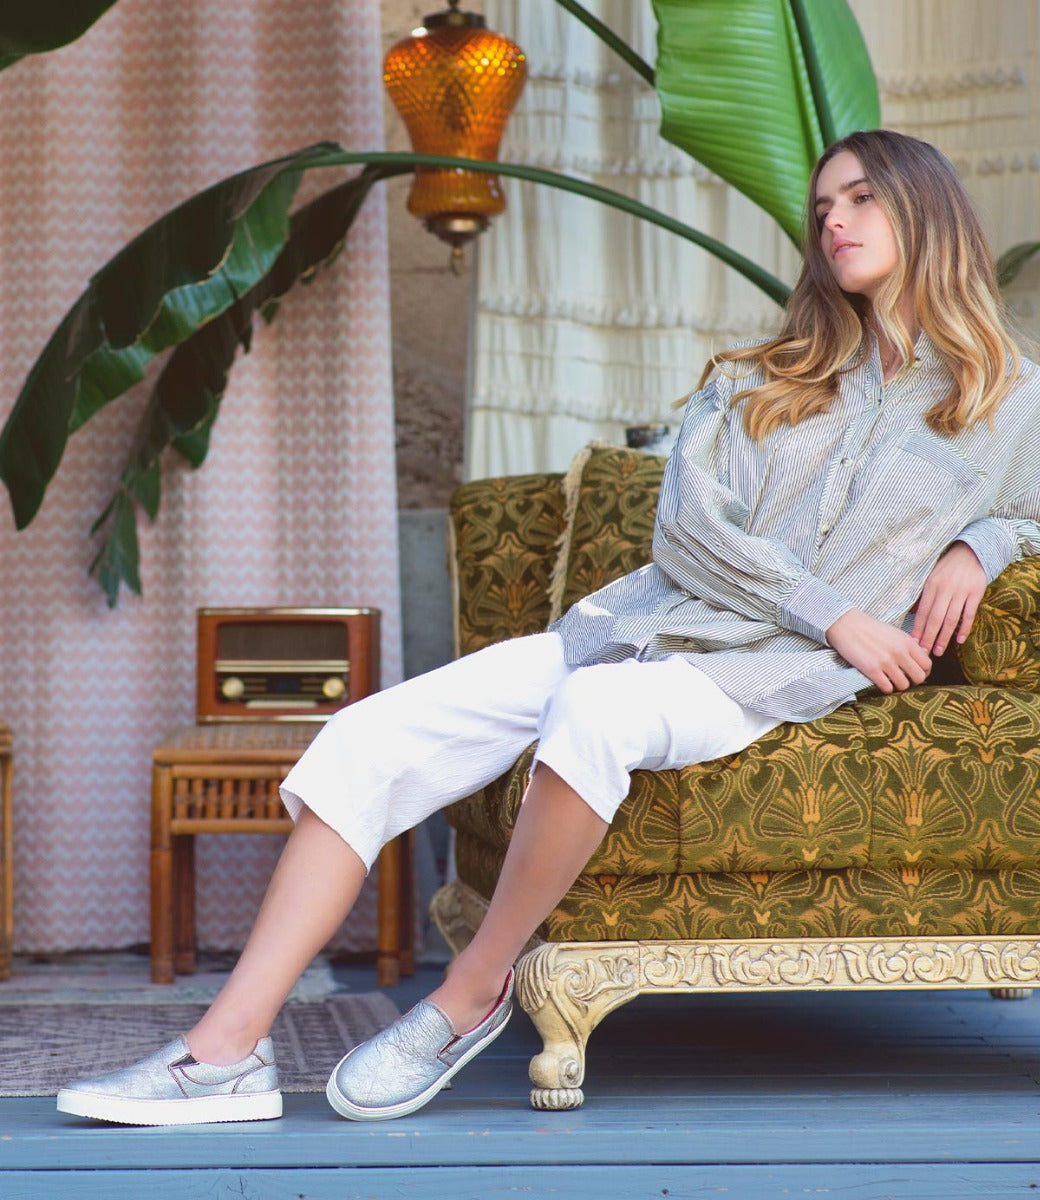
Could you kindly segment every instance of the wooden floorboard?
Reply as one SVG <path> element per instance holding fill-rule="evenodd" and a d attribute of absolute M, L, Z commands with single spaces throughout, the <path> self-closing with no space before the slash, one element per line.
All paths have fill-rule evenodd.
<path fill-rule="evenodd" d="M 320 1095 L 288 1095 L 281 1121 L 182 1129 L 124 1129 L 56 1114 L 52 1098 L 0 1100 L 0 1197 L 4 1200 L 145 1197 L 223 1198 L 440 1197 L 724 1197 L 734 1200 L 827 1195 L 866 1200 L 1040 1196 L 1040 999 L 999 1003 L 984 993 L 915 993 L 641 998 L 610 1016 L 590 1040 L 585 1107 L 566 1113 L 537 1113 L 527 1106 L 527 1061 L 539 1044 L 529 1021 L 519 1012 L 504 1035 L 423 1112 L 395 1122 L 356 1124 L 337 1119 Z M 402 1010 L 436 983 L 436 973 L 428 969 L 393 994 Z M 344 977 L 359 991 L 374 986 L 367 968 L 355 968 Z"/>
<path fill-rule="evenodd" d="M 140 1200 L 143 1196 L 174 1200 L 403 1200 L 531 1200 L 536 1197 L 563 1200 L 650 1200 L 696 1198 L 719 1200 L 789 1200 L 793 1197 L 836 1197 L 851 1200 L 984 1200 L 1036 1196 L 1037 1172 L 1017 1167 L 943 1169 L 931 1165 L 907 1167 L 762 1167 L 632 1166 L 623 1168 L 588 1165 L 566 1169 L 527 1166 L 521 1169 L 444 1168 L 420 1172 L 409 1169 L 299 1169 L 293 1172 L 266 1170 L 175 1170 L 135 1173 L 106 1171 L 53 1173 L 43 1180 L 39 1173 L 2 1175 L 5 1200 Z"/>

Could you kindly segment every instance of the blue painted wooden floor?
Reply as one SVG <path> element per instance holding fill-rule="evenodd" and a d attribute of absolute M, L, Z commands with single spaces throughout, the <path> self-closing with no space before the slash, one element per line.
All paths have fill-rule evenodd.
<path fill-rule="evenodd" d="M 932 993 L 778 997 L 657 997 L 640 999 L 609 1017 L 592 1037 L 584 1108 L 569 1113 L 537 1113 L 527 1106 L 526 1062 L 539 1045 L 527 1018 L 519 1010 L 505 1035 L 458 1077 L 454 1089 L 411 1118 L 366 1126 L 337 1119 L 320 1095 L 288 1096 L 280 1122 L 181 1129 L 129 1129 L 100 1125 L 57 1114 L 50 1099 L 0 1100 L 0 1200 L 226 1200 L 345 1200 L 349 1198 L 449 1200 L 557 1197 L 638 1200 L 664 1196 L 764 1200 L 783 1197 L 846 1197 L 851 1200 L 1040 1196 L 1040 996 L 1023 1002 L 996 1002 L 985 993 Z M 438 972 L 428 968 L 392 992 L 402 1010 L 434 986 Z M 371 970 L 351 967 L 345 978 L 358 991 L 375 987 Z"/>

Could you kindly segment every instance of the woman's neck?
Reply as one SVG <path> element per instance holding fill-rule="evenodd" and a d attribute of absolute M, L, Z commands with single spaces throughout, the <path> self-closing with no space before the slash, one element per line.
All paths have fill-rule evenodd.
<path fill-rule="evenodd" d="M 886 382 L 899 372 L 904 363 L 904 352 L 902 346 L 891 341 L 871 317 L 868 324 L 877 342 L 881 366 L 882 378 Z M 920 325 L 913 310 L 912 303 L 900 306 L 899 317 L 909 337 L 911 345 L 915 343 L 920 333 Z"/>
<path fill-rule="evenodd" d="M 883 381 L 887 382 L 896 375 L 904 362 L 903 352 L 882 337 L 878 336 L 878 345 L 882 377 Z"/>

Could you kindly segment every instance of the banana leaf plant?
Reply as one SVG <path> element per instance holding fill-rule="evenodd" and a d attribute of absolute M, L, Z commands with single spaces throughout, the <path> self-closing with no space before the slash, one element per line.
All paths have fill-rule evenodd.
<path fill-rule="evenodd" d="M 33 365 L 0 436 L 0 476 L 7 486 L 18 529 L 31 523 L 60 464 L 68 438 L 97 412 L 143 379 L 145 367 L 158 354 L 168 352 L 111 499 L 93 527 L 101 546 L 90 567 L 114 607 L 122 584 L 139 593 L 138 510 L 154 519 L 159 509 L 162 453 L 170 446 L 196 468 L 202 464 L 237 350 L 248 350 L 256 316 L 271 320 L 284 293 L 335 259 L 370 188 L 383 179 L 427 166 L 466 167 L 529 180 L 614 206 L 701 246 L 740 272 L 781 304 L 789 293 L 786 285 L 736 251 L 672 217 L 617 193 L 575 178 L 523 165 L 400 153 L 355 152 L 323 142 L 234 175 L 191 198 L 156 221 L 95 274 Z M 855 129 L 876 127 L 881 119 L 876 84 L 864 41 L 846 0 L 652 0 L 659 29 L 656 70 L 574 0 L 556 0 L 623 57 L 659 93 L 663 136 L 756 201 L 797 242 L 805 189 L 813 162 L 829 142 Z M 293 213 L 293 199 L 303 172 L 346 164 L 362 168 L 355 177 Z M 0 14 L 0 47 L 7 21 Z"/>
<path fill-rule="evenodd" d="M 997 280 L 1001 288 L 1005 287 L 1015 279 L 1028 260 L 1040 252 L 1040 241 L 1031 241 L 1014 245 L 1000 255 L 996 262 Z"/>
<path fill-rule="evenodd" d="M 49 51 L 70 43 L 78 38 L 114 4 L 117 0 L 34 0 L 31 4 L 15 1 L 4 4 L 0 17 L 0 69 L 6 68 L 27 55 Z"/>

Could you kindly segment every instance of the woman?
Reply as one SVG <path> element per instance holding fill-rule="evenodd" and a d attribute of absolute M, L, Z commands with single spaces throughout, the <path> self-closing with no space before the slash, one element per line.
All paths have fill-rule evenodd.
<path fill-rule="evenodd" d="M 967 636 L 986 584 L 1018 556 L 1040 552 L 1040 460 L 1037 453 L 1040 370 L 1022 358 L 1005 329 L 992 267 L 975 213 L 951 165 L 931 146 L 891 131 L 852 134 L 826 151 L 811 177 L 804 266 L 777 337 L 716 356 L 690 401 L 663 480 L 651 563 L 576 604 L 548 633 L 502 643 L 349 707 L 331 720 L 283 784 L 283 797 L 296 822 L 239 963 L 212 1007 L 193 1029 L 138 1065 L 62 1089 L 58 1109 L 100 1119 L 148 1124 L 267 1118 L 282 1112 L 268 1029 L 299 974 L 342 922 L 382 844 L 427 815 L 499 776 L 532 740 L 539 742 L 530 784 L 485 922 L 430 997 L 340 1062 L 329 1081 L 328 1099 L 342 1116 L 373 1121 L 416 1111 L 502 1030 L 509 1015 L 513 960 L 589 859 L 628 790 L 631 769 L 677 767 L 738 751 L 780 722 L 824 715 L 872 685 L 889 694 L 923 682 L 935 655 Z"/>

